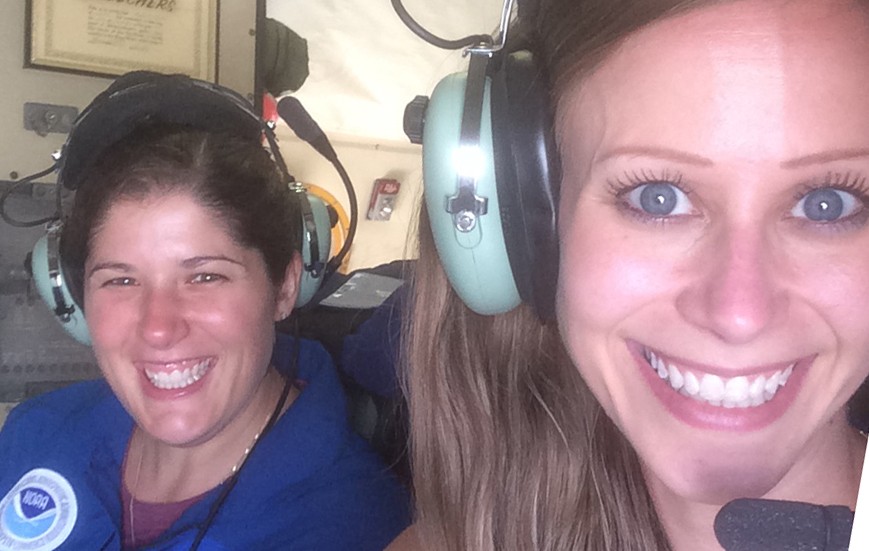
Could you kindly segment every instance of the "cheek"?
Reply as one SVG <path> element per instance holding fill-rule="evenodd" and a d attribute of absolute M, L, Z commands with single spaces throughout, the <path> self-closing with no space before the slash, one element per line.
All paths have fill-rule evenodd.
<path fill-rule="evenodd" d="M 190 307 L 190 325 L 192 334 L 207 334 L 209 339 L 216 339 L 246 356 L 253 355 L 252 361 L 256 364 L 267 363 L 268 358 L 259 357 L 265 355 L 270 356 L 272 343 L 274 339 L 274 324 L 273 315 L 275 306 L 274 297 L 272 293 L 245 292 L 243 293 L 231 293 L 221 296 L 220 300 L 198 301 Z"/>
<path fill-rule="evenodd" d="M 592 328 L 608 329 L 655 300 L 674 293 L 677 267 L 675 259 L 668 258 L 668 252 L 612 223 L 603 216 L 595 216 L 594 209 L 580 209 L 574 212 L 575 216 L 562 218 L 566 222 L 560 227 L 561 255 L 559 270 L 559 305 L 562 321 L 586 331 Z"/>
<path fill-rule="evenodd" d="M 122 301 L 112 300 L 106 300 L 106 297 L 99 297 L 98 292 L 94 298 L 90 298 L 91 294 L 85 294 L 84 306 L 85 318 L 92 341 L 95 350 L 120 342 L 130 330 L 131 325 L 135 322 L 136 314 L 134 309 Z"/>
<path fill-rule="evenodd" d="M 794 293 L 798 293 L 800 301 L 809 305 L 832 329 L 843 355 L 858 354 L 866 364 L 864 371 L 869 371 L 869 255 L 855 254 L 826 259 L 812 263 L 800 271 L 799 282 Z"/>

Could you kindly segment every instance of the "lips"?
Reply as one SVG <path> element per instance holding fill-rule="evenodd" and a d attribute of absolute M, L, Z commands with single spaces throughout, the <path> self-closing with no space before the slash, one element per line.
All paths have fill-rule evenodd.
<path fill-rule="evenodd" d="M 772 400 L 780 390 L 787 384 L 796 363 L 779 364 L 765 371 L 756 370 L 750 375 L 740 375 L 729 377 L 703 371 L 694 366 L 690 366 L 643 346 L 642 354 L 650 368 L 654 370 L 660 378 L 668 382 L 671 389 L 686 397 L 709 405 L 726 408 L 752 408 L 760 406 Z"/>

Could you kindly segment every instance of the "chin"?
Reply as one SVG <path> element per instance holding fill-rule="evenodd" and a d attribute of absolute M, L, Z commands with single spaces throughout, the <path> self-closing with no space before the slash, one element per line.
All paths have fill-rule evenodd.
<path fill-rule="evenodd" d="M 671 479 L 662 481 L 673 493 L 693 502 L 710 504 L 719 506 L 738 498 L 760 498 L 771 492 L 785 475 L 786 469 L 780 469 L 770 465 L 705 465 L 699 464 L 688 470 L 683 470 L 680 476 L 674 476 L 670 473 L 664 473 Z"/>
<path fill-rule="evenodd" d="M 170 446 L 181 447 L 187 447 L 196 445 L 205 441 L 210 437 L 210 432 L 206 427 L 184 421 L 177 417 L 165 422 L 143 422 L 138 425 L 144 431 L 152 438 Z"/>

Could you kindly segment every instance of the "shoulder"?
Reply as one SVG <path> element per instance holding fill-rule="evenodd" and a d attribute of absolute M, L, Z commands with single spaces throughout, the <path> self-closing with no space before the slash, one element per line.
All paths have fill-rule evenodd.
<path fill-rule="evenodd" d="M 3 428 L 3 432 L 26 428 L 31 429 L 50 430 L 52 426 L 67 427 L 78 422 L 94 419 L 105 420 L 107 413 L 114 413 L 114 406 L 120 407 L 108 385 L 102 379 L 78 383 L 40 395 L 24 402 L 13 408 Z"/>
<path fill-rule="evenodd" d="M 314 380 L 309 383 L 258 449 L 262 452 L 256 462 L 263 468 L 261 472 L 282 472 L 281 478 L 255 482 L 269 484 L 273 490 L 283 494 L 283 498 L 292 501 L 299 495 L 305 495 L 305 505 L 293 513 L 305 518 L 305 525 L 316 517 L 344 517 L 344 522 L 366 523 L 365 517 L 374 518 L 382 512 L 384 521 L 394 516 L 403 520 L 399 530 L 407 525 L 409 498 L 403 486 L 364 440 L 354 433 L 347 420 L 340 384 Z"/>
<path fill-rule="evenodd" d="M 412 525 L 401 533 L 384 551 L 423 551 L 423 547 L 418 537 L 417 529 L 415 525 Z"/>
<path fill-rule="evenodd" d="M 271 361 L 282 374 L 288 374 L 294 367 L 299 370 L 299 374 L 303 376 L 310 371 L 316 373 L 325 368 L 335 368 L 330 354 L 318 341 L 302 338 L 298 338 L 282 333 L 277 333 Z M 294 365 L 295 356 L 298 352 L 298 365 Z"/>
<path fill-rule="evenodd" d="M 268 448 L 256 450 L 268 454 L 253 455 L 233 493 L 231 510 L 227 510 L 226 518 L 234 518 L 236 523 L 220 527 L 233 537 L 249 538 L 242 547 L 254 548 L 268 542 L 269 548 L 311 551 L 342 551 L 348 549 L 359 551 L 381 551 L 409 524 L 410 498 L 389 471 L 365 451 L 345 444 L 339 444 L 342 450 L 335 456 L 331 450 L 333 442 L 322 443 L 313 438 L 301 448 L 278 454 Z M 257 527 L 239 536 L 235 527 L 239 523 Z"/>
<path fill-rule="evenodd" d="M 322 484 L 312 485 L 297 504 L 296 512 L 282 515 L 284 527 L 291 518 L 289 524 L 296 527 L 288 535 L 287 547 L 292 549 L 333 550 L 381 551 L 405 529 L 410 522 L 409 496 L 395 482 L 384 477 L 378 481 L 376 473 L 373 478 L 337 481 L 330 476 L 325 476 Z"/>
<path fill-rule="evenodd" d="M 100 457 L 117 454 L 124 438 L 123 426 L 130 421 L 106 384 L 100 380 L 72 385 L 60 390 L 47 393 L 27 401 L 13 409 L 0 432 L 0 491 L 8 491 L 22 476 L 36 468 L 47 469 L 61 476 L 75 488 L 81 503 L 88 500 L 84 496 L 89 495 L 87 478 L 91 463 L 98 451 Z"/>
<path fill-rule="evenodd" d="M 301 340 L 297 376 L 302 392 L 257 449 L 234 491 L 241 515 L 265 518 L 265 510 L 280 510 L 280 521 L 270 529 L 263 528 L 260 532 L 271 531 L 269 541 L 285 548 L 325 551 L 347 549 L 381 551 L 410 523 L 410 498 L 403 486 L 360 437 L 354 434 L 348 422 L 344 394 L 336 370 L 327 352 L 317 342 Z M 282 349 L 279 341 L 276 352 Z"/>
<path fill-rule="evenodd" d="M 37 460 L 45 464 L 85 461 L 83 454 L 87 450 L 103 446 L 107 439 L 120 439 L 132 422 L 104 381 L 87 381 L 44 394 L 19 404 L 10 413 L 0 432 L 0 470 L 9 469 L 14 465 L 27 466 Z"/>

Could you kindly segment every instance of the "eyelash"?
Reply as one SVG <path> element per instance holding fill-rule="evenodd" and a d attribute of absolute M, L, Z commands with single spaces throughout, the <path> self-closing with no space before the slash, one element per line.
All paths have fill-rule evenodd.
<path fill-rule="evenodd" d="M 816 190 L 832 189 L 850 194 L 861 206 L 859 211 L 839 219 L 827 222 L 816 221 L 795 217 L 800 223 L 829 231 L 840 231 L 864 225 L 869 217 L 869 187 L 866 176 L 858 173 L 846 172 L 829 172 L 823 179 L 802 185 L 793 198 L 794 208 L 810 194 Z M 670 223 L 679 218 L 679 215 L 654 215 L 629 203 L 626 196 L 642 186 L 657 183 L 668 184 L 679 190 L 690 201 L 692 194 L 691 189 L 685 185 L 681 173 L 665 170 L 659 173 L 645 169 L 640 171 L 627 172 L 620 178 L 608 181 L 609 189 L 616 202 L 616 206 L 622 211 L 640 221 L 661 224 Z"/>
<path fill-rule="evenodd" d="M 628 203 L 625 196 L 643 185 L 658 183 L 667 183 L 680 190 L 684 195 L 690 199 L 692 194 L 691 189 L 684 183 L 682 174 L 665 169 L 658 174 L 651 170 L 644 169 L 640 171 L 626 172 L 619 178 L 608 181 L 609 189 L 616 201 L 616 206 L 622 211 L 643 222 L 648 222 L 662 224 L 673 221 L 674 216 L 655 216 L 641 209 L 637 209 Z"/>
<path fill-rule="evenodd" d="M 218 282 L 227 279 L 223 276 L 215 273 L 196 273 L 189 281 L 194 284 L 206 284 Z M 109 287 L 113 286 L 122 287 L 130 286 L 135 284 L 135 278 L 124 276 L 110 279 L 101 284 L 102 287 Z"/>
<path fill-rule="evenodd" d="M 859 212 L 842 219 L 830 222 L 814 222 L 814 224 L 829 226 L 851 222 L 855 222 L 853 218 L 859 218 L 859 214 L 864 213 L 869 209 L 869 188 L 866 176 L 857 173 L 847 172 L 843 173 L 837 172 L 829 172 L 822 180 L 812 183 L 807 183 L 800 187 L 794 197 L 794 204 L 797 204 L 813 191 L 830 188 L 852 194 L 863 206 Z"/>
<path fill-rule="evenodd" d="M 100 287 L 105 287 L 114 286 L 123 287 L 131 285 L 130 281 L 131 282 L 136 281 L 132 278 L 124 276 L 125 277 L 119 277 L 113 278 L 104 282 Z"/>
<path fill-rule="evenodd" d="M 194 276 L 189 280 L 193 283 L 203 284 L 208 283 L 214 283 L 226 279 L 226 278 L 219 274 L 209 273 L 201 273 Z M 198 280 L 204 280 L 202 281 L 196 281 Z"/>

